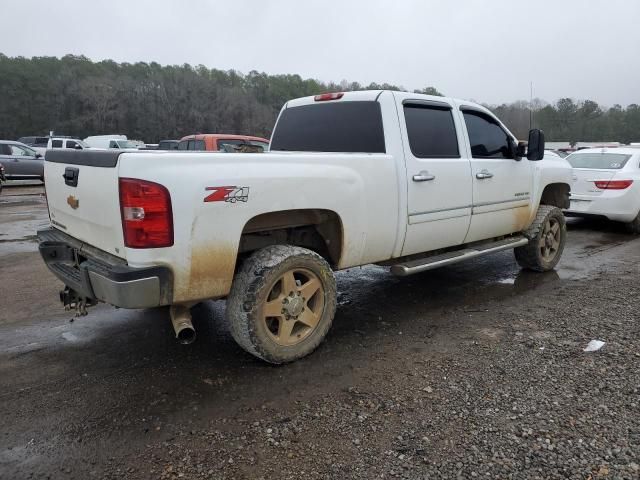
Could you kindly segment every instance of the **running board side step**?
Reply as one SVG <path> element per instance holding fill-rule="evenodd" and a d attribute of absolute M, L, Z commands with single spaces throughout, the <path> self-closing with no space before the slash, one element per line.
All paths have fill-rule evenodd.
<path fill-rule="evenodd" d="M 452 264 L 489 254 L 526 245 L 529 241 L 526 237 L 519 236 L 503 240 L 479 244 L 460 250 L 397 264 L 391 266 L 391 272 L 397 276 L 406 276 L 437 268 L 443 266 Z"/>

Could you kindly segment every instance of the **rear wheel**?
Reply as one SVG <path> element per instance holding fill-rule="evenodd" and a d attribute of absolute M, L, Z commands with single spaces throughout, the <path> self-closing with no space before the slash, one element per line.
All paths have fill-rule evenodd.
<path fill-rule="evenodd" d="M 561 257 L 566 241 L 567 232 L 565 218 L 560 208 L 548 205 L 540 205 L 535 220 L 524 234 L 530 240 L 527 245 L 516 248 L 514 252 L 517 261 L 522 268 L 540 272 L 552 270 L 557 264 Z"/>
<path fill-rule="evenodd" d="M 629 232 L 635 234 L 640 234 L 640 212 L 639 212 L 635 219 L 625 224 L 626 227 Z"/>
<path fill-rule="evenodd" d="M 307 355 L 316 349 L 325 337 L 332 323 L 336 308 L 336 288 L 334 275 L 330 267 L 322 257 L 314 252 L 300 247 L 278 245 L 264 248 L 255 252 L 244 262 L 236 276 L 227 303 L 227 314 L 232 335 L 239 345 L 248 352 L 268 362 L 276 364 L 291 362 Z"/>

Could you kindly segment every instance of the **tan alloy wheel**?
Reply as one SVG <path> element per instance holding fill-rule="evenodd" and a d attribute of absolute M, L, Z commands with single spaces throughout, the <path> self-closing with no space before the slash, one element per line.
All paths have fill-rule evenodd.
<path fill-rule="evenodd" d="M 275 343 L 282 346 L 292 346 L 301 342 L 313 332 L 322 316 L 325 300 L 325 295 L 321 280 L 312 271 L 305 269 L 294 269 L 286 272 L 278 279 L 274 283 L 262 308 L 261 316 L 265 324 L 267 332 Z"/>
<path fill-rule="evenodd" d="M 561 241 L 561 227 L 559 221 L 552 217 L 547 219 L 544 225 L 543 231 L 540 237 L 539 246 L 542 258 L 547 262 L 552 262 L 558 252 Z"/>

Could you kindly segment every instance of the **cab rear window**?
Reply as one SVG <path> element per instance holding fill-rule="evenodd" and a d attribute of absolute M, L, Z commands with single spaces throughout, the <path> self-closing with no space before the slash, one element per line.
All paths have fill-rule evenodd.
<path fill-rule="evenodd" d="M 288 108 L 283 111 L 276 126 L 270 147 L 270 151 L 299 151 L 322 152 L 362 153 L 386 153 L 381 111 L 379 103 L 371 101 L 363 101 L 351 102 L 346 101 L 306 105 Z"/>
<path fill-rule="evenodd" d="M 576 153 L 569 155 L 566 159 L 571 165 L 573 168 L 596 169 L 622 169 L 631 157 L 630 155 L 611 153 Z"/>

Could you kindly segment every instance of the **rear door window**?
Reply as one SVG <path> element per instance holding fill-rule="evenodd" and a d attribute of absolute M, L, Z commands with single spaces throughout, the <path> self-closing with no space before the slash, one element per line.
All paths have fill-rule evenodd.
<path fill-rule="evenodd" d="M 417 104 L 406 104 L 404 108 L 404 112 L 408 138 L 412 154 L 419 158 L 460 158 L 457 136 L 451 108 Z"/>
<path fill-rule="evenodd" d="M 577 153 L 569 155 L 566 159 L 571 165 L 573 168 L 594 169 L 610 169 L 614 170 L 623 168 L 631 157 L 630 155 L 611 153 Z"/>
<path fill-rule="evenodd" d="M 62 148 L 63 144 L 63 141 L 61 140 L 52 140 L 51 147 L 54 148 Z"/>
<path fill-rule="evenodd" d="M 303 151 L 326 152 L 363 153 L 386 153 L 382 116 L 379 103 L 372 101 L 337 102 L 319 103 L 287 108 L 282 112 L 275 129 L 270 151 Z"/>
<path fill-rule="evenodd" d="M 463 113 L 471 147 L 472 158 L 511 158 L 509 136 L 495 120 L 489 116 L 480 112 L 465 110 Z"/>

